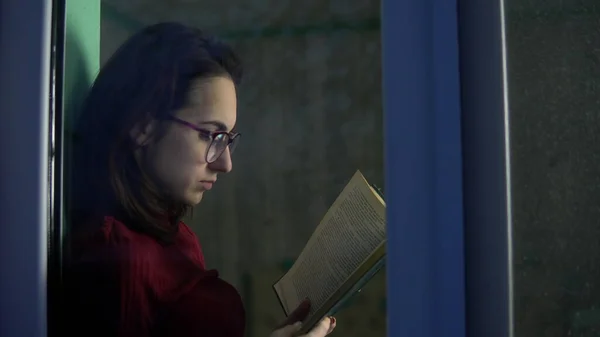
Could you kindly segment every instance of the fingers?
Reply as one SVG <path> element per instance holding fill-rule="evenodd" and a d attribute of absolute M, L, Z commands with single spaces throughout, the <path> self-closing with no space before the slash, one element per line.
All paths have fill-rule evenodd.
<path fill-rule="evenodd" d="M 325 317 L 307 334 L 300 336 L 301 337 L 323 337 L 331 333 L 335 329 L 336 325 L 336 319 L 333 317 Z M 270 337 L 290 337 L 297 336 L 297 333 L 301 330 L 302 324 L 301 322 L 297 322 L 292 325 L 288 325 L 273 332 Z"/>
<path fill-rule="evenodd" d="M 323 337 L 327 335 L 332 332 L 335 327 L 336 322 L 334 318 L 330 317 L 326 317 L 320 321 L 305 337 Z"/>
<path fill-rule="evenodd" d="M 280 328 L 294 324 L 294 323 L 304 321 L 304 320 L 310 312 L 311 305 L 310 300 L 306 299 L 291 313 L 290 313 L 284 322 L 277 327 Z"/>
<path fill-rule="evenodd" d="M 335 317 L 331 316 L 333 317 L 330 317 L 331 324 L 330 325 L 329 331 L 326 333 L 329 334 L 335 329 L 336 325 L 336 321 Z"/>
<path fill-rule="evenodd" d="M 300 330 L 302 326 L 302 322 L 297 322 L 293 324 L 285 326 L 275 331 L 271 336 L 272 337 L 289 337 L 296 336 L 296 335 Z"/>

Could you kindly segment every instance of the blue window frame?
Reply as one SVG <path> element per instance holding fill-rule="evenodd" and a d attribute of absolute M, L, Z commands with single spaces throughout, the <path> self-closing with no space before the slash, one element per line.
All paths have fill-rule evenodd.
<path fill-rule="evenodd" d="M 386 159 L 386 198 L 388 207 L 388 336 L 421 337 L 465 336 L 465 300 L 462 183 L 461 125 L 457 7 L 457 0 L 384 0 L 382 4 L 382 18 L 384 98 Z"/>
<path fill-rule="evenodd" d="M 51 29 L 51 1 L 29 0 L 1 0 L 0 6 L 0 112 L 2 119 L 0 126 L 0 215 L 0 334 L 7 337 L 28 336 L 46 336 L 46 293 L 48 201 L 49 133 Z"/>
<path fill-rule="evenodd" d="M 467 303 L 467 336 L 513 336 L 512 309 L 512 274 L 510 186 L 508 120 L 508 108 L 506 72 L 506 57 L 504 33 L 503 1 L 474 0 L 459 2 L 458 13 L 460 17 L 460 57 L 462 105 L 464 171 L 464 190 Z"/>

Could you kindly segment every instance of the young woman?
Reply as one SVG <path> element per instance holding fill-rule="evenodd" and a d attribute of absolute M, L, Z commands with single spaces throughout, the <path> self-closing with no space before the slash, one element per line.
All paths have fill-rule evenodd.
<path fill-rule="evenodd" d="M 212 189 L 220 175 L 232 170 L 231 156 L 241 135 L 235 131 L 237 109 L 236 92 L 242 73 L 239 59 L 229 47 L 193 28 L 174 23 L 162 23 L 147 28 L 130 38 L 112 57 L 101 70 L 85 102 L 74 131 L 72 176 L 70 251 L 65 276 L 67 330 L 79 336 L 99 336 L 240 337 L 244 335 L 245 312 L 238 292 L 213 270 L 206 270 L 201 247 L 195 235 L 181 220 L 183 215 L 202 200 L 203 194 Z M 292 337 L 299 329 L 299 322 L 308 313 L 309 303 L 304 303 L 273 333 L 271 337 Z M 326 318 L 306 336 L 324 337 L 336 327 L 334 318 Z"/>

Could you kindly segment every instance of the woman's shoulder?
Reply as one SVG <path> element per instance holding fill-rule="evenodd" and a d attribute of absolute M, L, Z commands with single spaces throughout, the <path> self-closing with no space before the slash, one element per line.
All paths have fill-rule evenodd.
<path fill-rule="evenodd" d="M 129 228 L 121 221 L 113 216 L 104 216 L 100 221 L 90 225 L 82 226 L 82 228 L 74 233 L 70 241 L 71 245 L 71 263 L 75 265 L 82 263 L 99 263 L 112 265 L 119 264 L 124 264 L 133 265 L 152 261 L 156 254 L 159 254 L 161 248 L 159 243 L 154 239 L 146 235 L 134 231 Z"/>
<path fill-rule="evenodd" d="M 156 283 L 167 288 L 196 279 L 205 277 L 204 257 L 195 236 L 189 227 L 181 223 L 177 237 L 173 243 L 162 243 L 149 235 L 132 230 L 121 220 L 113 216 L 104 216 L 100 224 L 97 219 L 95 224 L 83 226 L 86 230 L 79 230 L 71 241 L 73 247 L 70 262 L 70 267 L 86 266 L 87 270 L 93 267 L 109 272 L 116 272 L 122 277 L 134 278 L 151 286 Z"/>

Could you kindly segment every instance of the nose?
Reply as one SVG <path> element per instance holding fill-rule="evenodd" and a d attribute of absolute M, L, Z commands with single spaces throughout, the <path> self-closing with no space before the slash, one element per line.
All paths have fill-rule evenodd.
<path fill-rule="evenodd" d="M 231 171 L 232 169 L 232 165 L 231 154 L 228 146 L 223 153 L 212 163 L 209 163 L 208 166 L 211 170 L 222 173 L 227 173 Z"/>

